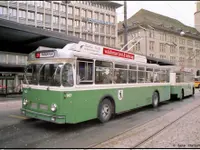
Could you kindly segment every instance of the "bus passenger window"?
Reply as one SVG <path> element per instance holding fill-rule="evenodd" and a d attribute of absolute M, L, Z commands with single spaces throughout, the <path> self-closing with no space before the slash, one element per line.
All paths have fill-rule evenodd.
<path fill-rule="evenodd" d="M 70 64 L 66 64 L 63 66 L 62 79 L 62 85 L 64 86 L 68 86 L 66 87 L 70 86 L 73 86 L 74 84 L 73 78 L 73 74 L 72 65 Z"/>
<path fill-rule="evenodd" d="M 95 69 L 95 84 L 111 84 L 112 82 L 112 77 L 113 73 L 112 64 L 111 62 L 100 61 L 96 61 L 95 66 L 96 64 Z"/>
<path fill-rule="evenodd" d="M 76 84 L 92 84 L 93 82 L 93 62 L 90 61 L 86 62 L 88 61 L 84 61 L 78 60 L 77 63 L 77 71 Z"/>
<path fill-rule="evenodd" d="M 145 83 L 145 69 L 146 71 L 145 67 L 138 67 L 138 83 Z"/>

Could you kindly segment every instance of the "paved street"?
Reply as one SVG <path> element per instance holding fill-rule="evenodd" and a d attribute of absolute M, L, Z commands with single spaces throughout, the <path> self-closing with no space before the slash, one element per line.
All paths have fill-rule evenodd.
<path fill-rule="evenodd" d="M 149 121 L 164 115 L 169 112 L 178 108 L 182 107 L 195 101 L 199 100 L 200 94 L 199 92 L 193 97 L 188 98 L 183 101 L 168 101 L 162 104 L 158 109 L 154 109 L 150 107 L 147 107 L 120 115 L 119 115 L 109 122 L 105 124 L 102 124 L 95 120 L 73 125 L 65 124 L 67 125 L 59 125 L 46 122 L 34 119 L 28 119 L 20 114 L 19 110 L 21 105 L 21 101 L 14 100 L 7 102 L 3 101 L 2 103 L 0 100 L 0 120 L 1 118 L 0 127 L 0 148 L 56 148 L 82 148 L 91 147 L 96 144 L 107 140 L 112 137 L 116 136 L 121 133 L 130 129 L 131 128 L 144 124 Z"/>

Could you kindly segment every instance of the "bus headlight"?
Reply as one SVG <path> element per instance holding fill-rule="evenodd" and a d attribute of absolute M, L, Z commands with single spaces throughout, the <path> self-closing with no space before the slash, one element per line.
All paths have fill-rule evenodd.
<path fill-rule="evenodd" d="M 57 105 L 56 104 L 52 104 L 51 107 L 51 111 L 54 112 L 57 110 Z"/>
<path fill-rule="evenodd" d="M 26 99 L 24 99 L 23 104 L 25 107 L 28 103 L 28 100 Z"/>

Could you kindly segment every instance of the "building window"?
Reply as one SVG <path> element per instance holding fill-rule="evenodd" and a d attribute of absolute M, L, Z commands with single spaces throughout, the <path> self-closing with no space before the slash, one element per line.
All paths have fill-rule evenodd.
<path fill-rule="evenodd" d="M 43 14 L 39 13 L 37 15 L 37 20 L 39 21 L 43 21 Z"/>
<path fill-rule="evenodd" d="M 72 28 L 73 24 L 73 20 L 72 19 L 68 19 L 68 24 L 67 22 L 68 26 L 71 26 Z"/>
<path fill-rule="evenodd" d="M 150 41 L 149 44 L 149 49 L 150 51 L 154 51 L 154 47 L 155 43 L 154 41 Z"/>
<path fill-rule="evenodd" d="M 115 38 L 111 38 L 111 46 L 113 46 L 114 48 L 115 44 Z"/>
<path fill-rule="evenodd" d="M 185 47 L 179 47 L 179 53 L 182 55 L 186 54 L 185 53 Z"/>
<path fill-rule="evenodd" d="M 179 39 L 179 44 L 184 45 L 185 45 L 185 40 L 182 38 Z"/>
<path fill-rule="evenodd" d="M 154 54 L 150 54 L 150 57 L 154 57 Z"/>
<path fill-rule="evenodd" d="M 51 21 L 51 15 L 46 14 L 45 17 L 45 21 L 46 23 L 50 23 Z"/>
<path fill-rule="evenodd" d="M 166 34 L 162 32 L 160 32 L 160 40 L 165 41 L 166 39 Z"/>
<path fill-rule="evenodd" d="M 88 30 L 92 30 L 92 23 L 88 23 Z"/>
<path fill-rule="evenodd" d="M 86 31 L 85 30 L 87 29 L 86 22 L 82 22 L 82 30 Z"/>
<path fill-rule="evenodd" d="M 160 44 L 160 52 L 165 52 L 165 44 L 161 43 Z"/>
<path fill-rule="evenodd" d="M 72 15 L 73 13 L 73 9 L 70 5 L 68 8 L 68 14 Z"/>
<path fill-rule="evenodd" d="M 188 53 L 189 57 L 192 57 L 193 53 L 193 48 L 188 48 Z"/>
<path fill-rule="evenodd" d="M 80 16 L 80 9 L 79 8 L 75 8 L 75 14 L 76 16 Z"/>
<path fill-rule="evenodd" d="M 7 7 L 0 7 L 0 15 L 7 15 Z"/>
<path fill-rule="evenodd" d="M 91 41 L 92 41 L 92 35 L 90 34 L 88 34 L 88 40 Z"/>
<path fill-rule="evenodd" d="M 111 18 L 110 22 L 114 24 L 115 22 L 115 17 L 113 16 L 111 16 Z"/>
<path fill-rule="evenodd" d="M 103 44 L 104 44 L 104 37 L 102 36 L 100 36 L 100 43 Z"/>
<path fill-rule="evenodd" d="M 82 11 L 81 16 L 85 18 L 86 18 L 86 10 L 82 9 Z"/>
<path fill-rule="evenodd" d="M 106 20 L 104 21 L 109 22 L 110 22 L 110 16 L 108 15 L 106 15 Z"/>
<path fill-rule="evenodd" d="M 175 63 L 176 61 L 176 57 L 174 56 L 170 56 L 170 61 Z"/>
<path fill-rule="evenodd" d="M 200 53 L 200 49 L 196 49 L 196 57 L 198 55 L 199 57 Z"/>
<path fill-rule="evenodd" d="M 154 32 L 154 30 L 150 30 L 149 33 L 149 38 L 154 38 L 155 37 Z"/>
<path fill-rule="evenodd" d="M 110 43 L 110 38 L 108 37 L 106 37 L 106 45 L 108 45 L 109 47 Z"/>
<path fill-rule="evenodd" d="M 38 7 L 43 7 L 43 1 L 37 1 L 36 3 Z"/>
<path fill-rule="evenodd" d="M 66 25 L 66 18 L 61 17 L 61 23 L 62 25 Z"/>
<path fill-rule="evenodd" d="M 175 46 L 172 46 L 171 44 L 170 49 L 170 53 L 175 53 L 176 51 L 175 50 Z"/>
<path fill-rule="evenodd" d="M 133 52 L 138 51 L 140 51 L 140 42 L 139 42 L 134 46 L 133 47 Z"/>
<path fill-rule="evenodd" d="M 162 59 L 166 59 L 166 56 L 164 55 L 160 55 L 161 60 Z"/>
<path fill-rule="evenodd" d="M 98 20 L 99 20 L 99 13 L 97 12 L 94 13 L 94 18 Z"/>
<path fill-rule="evenodd" d="M 104 25 L 100 24 L 100 32 L 102 33 L 106 32 L 104 30 Z"/>
<path fill-rule="evenodd" d="M 58 24 L 59 20 L 59 17 L 57 16 L 53 16 L 53 22 L 54 24 Z"/>
<path fill-rule="evenodd" d="M 106 34 L 110 34 L 110 26 L 108 24 L 106 27 Z"/>
<path fill-rule="evenodd" d="M 87 18 L 92 18 L 92 13 L 93 12 L 89 11 L 87 13 Z"/>
<path fill-rule="evenodd" d="M 50 9 L 51 7 L 51 3 L 46 1 L 45 2 L 45 7 L 46 9 Z"/>
<path fill-rule="evenodd" d="M 17 16 L 16 12 L 17 14 L 17 10 L 12 8 L 10 8 L 9 11 L 9 15 L 13 17 L 16 17 Z"/>
<path fill-rule="evenodd" d="M 189 46 L 193 46 L 193 41 L 191 40 L 187 40 L 187 45 Z"/>
<path fill-rule="evenodd" d="M 76 20 L 75 22 L 75 26 L 76 28 L 80 28 L 80 21 Z"/>
<path fill-rule="evenodd" d="M 54 3 L 53 5 L 53 9 L 57 11 L 59 10 L 59 4 L 58 3 Z"/>
<path fill-rule="evenodd" d="M 20 10 L 19 11 L 19 17 L 22 18 L 26 18 L 26 11 Z"/>
<path fill-rule="evenodd" d="M 72 31 L 68 31 L 68 35 L 73 36 L 73 32 Z"/>
<path fill-rule="evenodd" d="M 97 35 L 95 35 L 95 42 L 98 43 L 99 43 L 99 36 Z"/>
<path fill-rule="evenodd" d="M 35 13 L 33 12 L 28 12 L 28 19 L 34 20 L 35 18 Z"/>
<path fill-rule="evenodd" d="M 104 14 L 100 14 L 100 20 L 103 21 L 104 21 Z"/>
<path fill-rule="evenodd" d="M 86 34 L 84 32 L 82 35 L 82 39 L 86 40 Z"/>
<path fill-rule="evenodd" d="M 80 33 L 76 32 L 75 31 L 75 36 L 79 38 L 80 38 Z"/>
<path fill-rule="evenodd" d="M 111 29 L 111 34 L 114 35 L 115 35 L 115 26 L 112 26 Z"/>
<path fill-rule="evenodd" d="M 66 6 L 61 4 L 60 7 L 61 5 L 61 12 L 66 12 Z"/>
<path fill-rule="evenodd" d="M 95 24 L 95 32 L 99 32 L 99 24 Z"/>

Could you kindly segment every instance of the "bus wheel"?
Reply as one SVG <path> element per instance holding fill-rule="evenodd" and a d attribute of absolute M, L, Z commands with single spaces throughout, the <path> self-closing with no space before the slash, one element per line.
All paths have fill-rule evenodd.
<path fill-rule="evenodd" d="M 103 123 L 109 121 L 112 115 L 112 110 L 113 112 L 112 105 L 112 104 L 110 100 L 108 99 L 104 99 L 100 104 L 98 110 L 98 119 Z"/>
<path fill-rule="evenodd" d="M 159 96 L 158 92 L 155 91 L 152 96 L 152 104 L 154 108 L 158 107 L 159 101 Z"/>
<path fill-rule="evenodd" d="M 198 88 L 200 88 L 200 84 L 199 83 Z"/>
<path fill-rule="evenodd" d="M 180 100 L 183 100 L 184 97 L 184 93 L 183 88 L 181 91 Z"/>
<path fill-rule="evenodd" d="M 196 94 L 195 93 L 195 88 L 193 86 L 193 91 L 192 95 Z"/>

